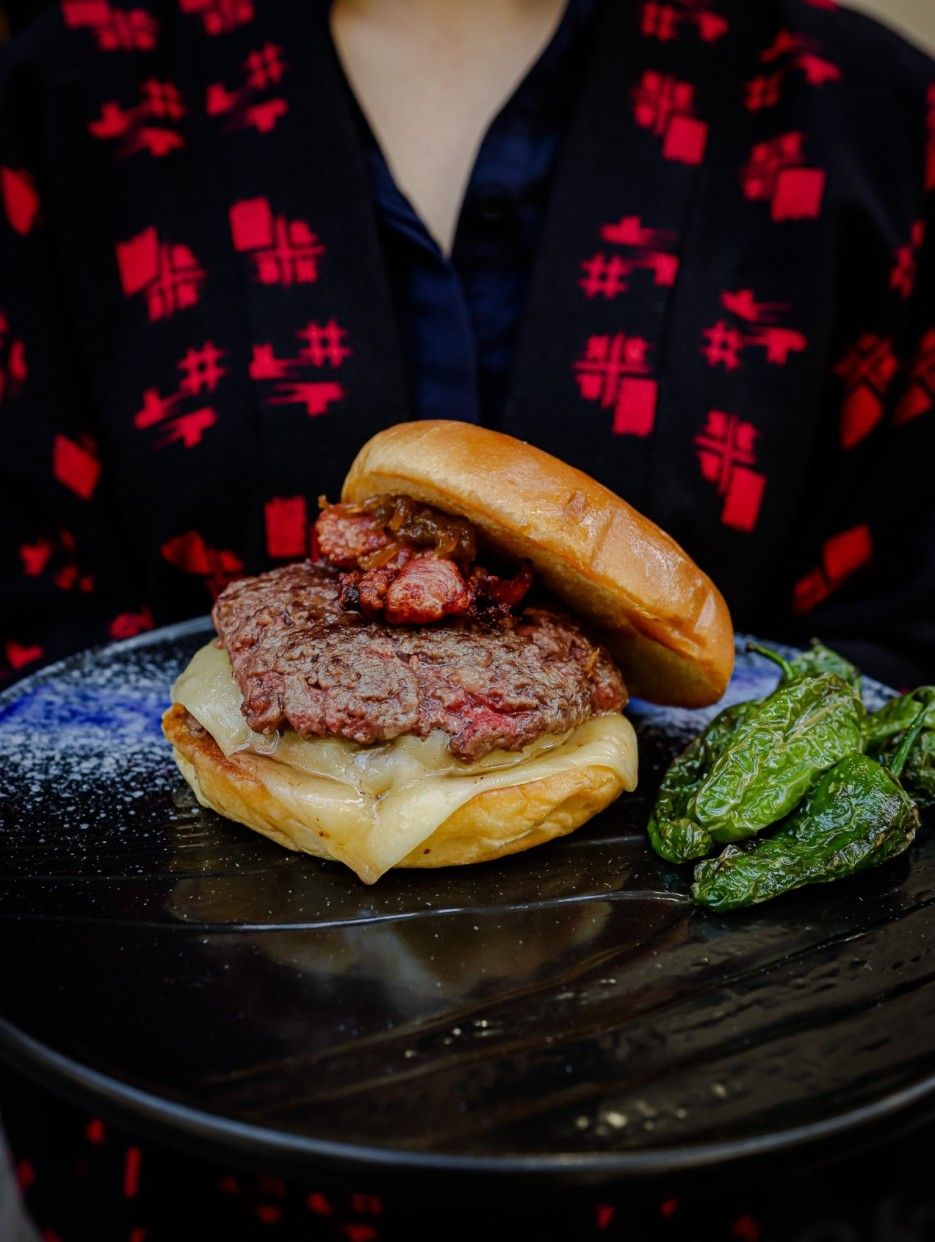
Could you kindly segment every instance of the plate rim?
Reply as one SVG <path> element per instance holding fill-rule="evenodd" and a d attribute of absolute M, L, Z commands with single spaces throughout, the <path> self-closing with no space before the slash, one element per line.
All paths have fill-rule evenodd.
<path fill-rule="evenodd" d="M 393 1147 L 320 1138 L 243 1121 L 140 1088 L 61 1052 L 0 1014 L 0 1054 L 9 1063 L 48 1088 L 87 1104 L 108 1107 L 157 1134 L 204 1149 L 309 1167 L 312 1163 L 351 1174 L 414 1175 L 438 1173 L 465 1178 L 506 1178 L 584 1187 L 754 1165 L 768 1157 L 806 1151 L 842 1136 L 869 1137 L 875 1126 L 904 1119 L 907 1128 L 935 1117 L 935 1071 L 911 1085 L 887 1092 L 878 1100 L 814 1121 L 741 1138 L 674 1144 L 641 1151 L 522 1153 L 492 1156 L 466 1153 L 429 1152 L 409 1147 Z M 0 691 L 0 710 L 78 658 L 124 651 L 188 637 L 211 628 L 211 615 L 204 614 L 115 641 L 83 649 L 42 667 Z M 738 648 L 747 636 L 737 635 Z"/>
<path fill-rule="evenodd" d="M 160 1135 L 186 1139 L 199 1148 L 209 1145 L 216 1159 L 218 1149 L 266 1161 L 343 1169 L 347 1174 L 418 1175 L 437 1173 L 473 1179 L 494 1177 L 587 1186 L 687 1175 L 713 1169 L 731 1170 L 786 1153 L 800 1153 L 837 1138 L 867 1136 L 873 1125 L 907 1118 L 907 1129 L 935 1117 L 935 1072 L 910 1087 L 892 1091 L 879 1100 L 812 1122 L 742 1139 L 668 1145 L 650 1151 L 521 1153 L 504 1156 L 423 1152 L 418 1149 L 326 1140 L 237 1120 L 136 1087 L 54 1049 L 0 1017 L 0 1054 L 47 1087 L 54 1083 L 67 1096 L 109 1105 Z"/>

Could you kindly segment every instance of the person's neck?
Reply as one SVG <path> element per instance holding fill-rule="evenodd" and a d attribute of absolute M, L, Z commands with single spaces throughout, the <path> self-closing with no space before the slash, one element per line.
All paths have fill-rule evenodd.
<path fill-rule="evenodd" d="M 489 123 L 551 37 L 558 24 L 567 0 L 408 0 L 336 0 L 331 11 L 331 29 L 347 76 L 399 183 L 444 251 L 451 250 L 460 204 L 478 146 Z"/>
<path fill-rule="evenodd" d="M 344 15 L 351 20 L 365 19 L 400 32 L 410 29 L 424 41 L 428 35 L 436 37 L 444 49 L 450 51 L 486 44 L 503 37 L 521 39 L 541 26 L 544 13 L 547 25 L 555 24 L 551 19 L 564 7 L 565 0 L 480 0 L 337 0 Z"/>

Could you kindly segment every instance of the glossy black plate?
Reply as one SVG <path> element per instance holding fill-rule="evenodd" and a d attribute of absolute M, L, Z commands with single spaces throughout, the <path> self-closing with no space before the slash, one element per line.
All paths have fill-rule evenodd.
<path fill-rule="evenodd" d="M 724 1167 L 875 1132 L 930 1113 L 935 1099 L 935 847 L 930 824 L 910 853 L 875 872 L 727 917 L 695 911 L 687 900 L 688 873 L 664 865 L 648 850 L 642 829 L 663 767 L 710 714 L 632 706 L 640 737 L 641 787 L 569 839 L 498 863 L 436 872 L 393 872 L 372 889 L 338 866 L 295 854 L 199 808 L 175 770 L 158 728 L 169 685 L 210 629 L 203 620 L 164 630 L 45 669 L 0 696 L 0 1051 L 43 1081 L 178 1141 L 274 1163 L 301 1163 L 348 1174 L 503 1176 L 565 1186 Z M 729 698 L 765 693 L 776 679 L 766 661 L 741 654 Z"/>

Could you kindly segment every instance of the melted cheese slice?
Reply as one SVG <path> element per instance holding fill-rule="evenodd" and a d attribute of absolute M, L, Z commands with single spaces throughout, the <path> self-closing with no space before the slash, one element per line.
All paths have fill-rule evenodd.
<path fill-rule="evenodd" d="M 495 751 L 469 764 L 452 757 L 445 734 L 438 730 L 425 739 L 407 736 L 367 747 L 337 737 L 304 739 L 290 730 L 269 736 L 251 731 L 241 712 L 242 698 L 225 651 L 211 643 L 199 650 L 173 687 L 172 696 L 202 725 L 228 759 L 243 752 L 252 776 L 259 777 L 282 808 L 282 820 L 260 828 L 283 843 L 344 862 L 369 884 L 427 840 L 446 819 L 472 798 L 483 791 L 522 784 L 581 767 L 603 767 L 617 774 L 626 790 L 637 786 L 637 747 L 632 725 L 615 711 L 592 718 L 565 735 L 545 735 L 518 752 Z M 193 770 L 186 762 L 182 770 L 198 792 Z"/>

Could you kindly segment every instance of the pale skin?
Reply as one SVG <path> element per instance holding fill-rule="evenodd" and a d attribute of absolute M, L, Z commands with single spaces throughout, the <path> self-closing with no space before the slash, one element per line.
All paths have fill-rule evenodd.
<path fill-rule="evenodd" d="M 564 9 L 566 0 L 335 0 L 331 15 L 332 34 L 348 80 L 380 144 L 397 183 L 445 254 L 451 251 L 467 182 L 480 144 L 489 125 L 551 39 Z"/>

